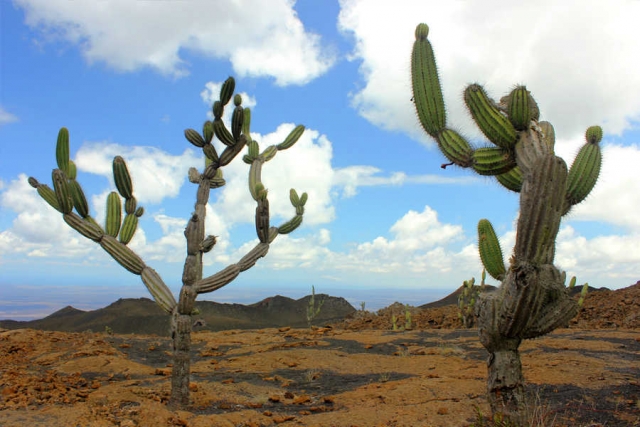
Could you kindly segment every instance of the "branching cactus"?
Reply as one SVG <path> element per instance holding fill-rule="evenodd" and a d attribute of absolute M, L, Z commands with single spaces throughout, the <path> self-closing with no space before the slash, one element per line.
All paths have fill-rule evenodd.
<path fill-rule="evenodd" d="M 584 200 L 595 185 L 600 171 L 602 129 L 597 125 L 586 130 L 586 141 L 569 170 L 563 160 L 554 154 L 554 128 L 549 122 L 539 121 L 539 110 L 533 97 L 525 86 L 517 86 L 498 102 L 491 100 L 481 85 L 473 84 L 464 89 L 464 100 L 476 124 L 491 143 L 488 147 L 474 148 L 456 131 L 447 127 L 446 112 L 434 56 L 428 37 L 429 28 L 425 23 L 416 27 L 412 59 L 412 82 L 415 106 L 421 124 L 425 131 L 436 140 L 440 149 L 450 162 L 441 166 L 455 165 L 472 169 L 480 175 L 494 176 L 498 182 L 509 190 L 520 193 L 520 208 L 515 246 L 508 267 L 504 262 L 501 248 L 491 223 L 485 218 L 478 223 L 479 252 L 486 271 L 502 284 L 497 291 L 482 295 L 477 304 L 478 323 L 480 340 L 490 354 L 488 361 L 488 386 L 489 400 L 494 413 L 500 412 L 517 423 L 522 422 L 524 402 L 523 375 L 518 349 L 522 340 L 541 336 L 566 325 L 577 314 L 577 302 L 569 296 L 564 284 L 564 275 L 554 266 L 555 242 L 561 219 L 576 204 Z"/>
<path fill-rule="evenodd" d="M 475 278 L 463 282 L 462 290 L 458 296 L 458 315 L 462 323 L 463 327 L 468 328 L 475 326 L 476 320 L 475 308 L 481 294 L 485 288 L 486 270 L 483 270 L 481 278 L 481 285 L 475 285 Z"/>
<path fill-rule="evenodd" d="M 298 125 L 281 144 L 267 147 L 260 153 L 257 141 L 252 140 L 250 134 L 250 109 L 242 107 L 241 95 L 235 95 L 230 132 L 222 120 L 225 106 L 231 101 L 236 82 L 231 77 L 222 84 L 219 100 L 213 104 L 214 120 L 205 122 L 202 134 L 188 128 L 184 133 L 187 140 L 203 151 L 206 160 L 203 173 L 192 167 L 188 172 L 190 182 L 197 185 L 195 209 L 185 229 L 187 252 L 182 278 L 182 287 L 177 301 L 161 277 L 127 246 L 135 233 L 139 217 L 143 215 L 144 209 L 137 205 L 130 176 L 124 159 L 117 155 L 113 161 L 113 176 L 118 191 L 108 194 L 105 226 L 101 226 L 91 217 L 83 190 L 76 180 L 76 167 L 69 157 L 69 134 L 66 128 L 60 129 L 56 149 L 57 168 L 52 173 L 53 189 L 29 177 L 29 182 L 46 202 L 61 213 L 65 222 L 81 234 L 97 243 L 123 267 L 133 273 L 139 275 L 157 304 L 171 316 L 171 330 L 173 342 L 173 363 L 171 401 L 172 407 L 186 407 L 189 403 L 190 358 L 192 319 L 195 301 L 199 294 L 211 292 L 225 286 L 267 254 L 271 242 L 280 234 L 287 234 L 299 227 L 302 222 L 307 193 L 299 195 L 294 189 L 290 189 L 290 199 L 296 215 L 279 227 L 270 226 L 270 215 L 267 191 L 261 181 L 262 166 L 279 152 L 293 146 L 304 132 L 304 126 Z M 250 165 L 248 184 L 250 193 L 256 202 L 255 222 L 259 243 L 237 262 L 210 276 L 203 278 L 203 255 L 211 250 L 217 241 L 214 235 L 205 235 L 205 216 L 210 190 L 225 185 L 222 168 L 230 163 L 246 146 L 249 152 L 242 159 Z M 211 143 L 215 135 L 225 147 L 220 156 Z M 124 220 L 122 210 L 124 198 Z"/>

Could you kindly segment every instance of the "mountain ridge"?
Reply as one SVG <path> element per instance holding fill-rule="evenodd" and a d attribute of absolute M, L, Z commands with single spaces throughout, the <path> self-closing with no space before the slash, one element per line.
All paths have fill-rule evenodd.
<path fill-rule="evenodd" d="M 170 326 L 170 318 L 152 299 L 144 298 L 122 298 L 102 308 L 86 311 L 67 306 L 41 319 L 26 321 L 0 320 L 0 328 L 13 329 L 20 329 L 24 328 L 66 332 L 80 332 L 88 330 L 98 331 L 109 330 L 115 333 L 126 334 L 130 333 L 169 336 Z M 221 303 L 210 301 L 199 301 L 195 303 L 196 313 L 193 317 L 196 330 L 255 329 L 286 326 L 297 327 L 308 326 L 306 311 L 309 305 L 310 295 L 297 299 L 276 295 L 248 305 L 233 303 Z M 316 304 L 324 301 L 321 309 L 312 323 L 329 323 L 341 320 L 357 310 L 343 298 L 330 296 L 325 294 L 315 294 Z"/>

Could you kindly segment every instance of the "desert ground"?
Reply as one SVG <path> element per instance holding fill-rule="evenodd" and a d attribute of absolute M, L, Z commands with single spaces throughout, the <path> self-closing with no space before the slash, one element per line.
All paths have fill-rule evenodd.
<path fill-rule="evenodd" d="M 336 325 L 311 328 L 277 328 L 254 330 L 201 331 L 193 332 L 191 406 L 183 411 L 171 411 L 167 405 L 170 388 L 170 342 L 167 337 L 99 332 L 68 333 L 28 329 L 0 330 L 0 425 L 7 427 L 38 426 L 94 426 L 356 426 L 472 426 L 480 414 L 489 414 L 485 391 L 487 353 L 477 340 L 477 330 L 455 327 L 455 307 L 443 307 L 436 310 L 415 311 L 410 329 L 391 330 L 388 310 L 375 314 L 362 312 Z M 623 312 L 625 318 L 607 316 L 587 305 L 571 326 L 535 340 L 526 341 L 520 346 L 524 372 L 532 402 L 531 413 L 541 426 L 640 426 L 640 335 L 637 294 L 609 298 L 609 313 Z"/>

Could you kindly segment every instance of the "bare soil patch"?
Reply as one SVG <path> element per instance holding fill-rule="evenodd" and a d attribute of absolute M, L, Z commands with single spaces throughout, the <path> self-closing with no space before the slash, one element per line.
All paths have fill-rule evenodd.
<path fill-rule="evenodd" d="M 170 383 L 170 340 L 164 337 L 143 335 L 107 335 L 103 333 L 69 333 L 29 330 L 0 331 L 0 426 L 273 426 L 464 426 L 472 423 L 478 410 L 487 415 L 489 409 L 484 397 L 487 353 L 477 340 L 477 330 L 447 329 L 426 329 L 396 332 L 377 329 L 355 331 L 341 328 L 295 329 L 272 329 L 193 333 L 192 405 L 187 411 L 171 411 L 166 407 Z M 524 342 L 520 349 L 529 390 L 556 426 L 640 426 L 640 331 L 561 329 L 542 339 Z"/>

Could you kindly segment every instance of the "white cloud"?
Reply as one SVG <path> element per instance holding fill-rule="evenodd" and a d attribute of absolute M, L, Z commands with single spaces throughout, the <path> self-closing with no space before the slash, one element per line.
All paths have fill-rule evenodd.
<path fill-rule="evenodd" d="M 0 107 L 0 126 L 2 126 L 6 124 L 18 121 L 18 117 L 13 114 L 12 114 L 7 111 L 1 106 Z"/>
<path fill-rule="evenodd" d="M 182 49 L 207 57 L 228 59 L 239 76 L 272 77 L 278 85 L 303 84 L 323 74 L 334 63 L 334 58 L 322 47 L 320 37 L 305 30 L 293 7 L 295 2 L 288 0 L 275 0 L 267 2 L 260 0 L 220 0 L 214 4 L 206 0 L 151 2 L 132 2 L 125 0 L 102 2 L 69 2 L 65 0 L 16 0 L 17 4 L 24 9 L 26 24 L 40 31 L 45 40 L 61 39 L 79 48 L 89 63 L 102 62 L 119 71 L 129 72 L 145 67 L 151 67 L 166 75 L 180 77 L 188 74 L 189 65 L 180 54 Z"/>
<path fill-rule="evenodd" d="M 372 273 L 419 274 L 427 272 L 434 277 L 456 270 L 455 275 L 472 274 L 479 266 L 477 253 L 472 246 L 466 246 L 459 250 L 452 249 L 455 244 L 464 240 L 464 234 L 461 226 L 441 223 L 438 219 L 436 212 L 428 206 L 421 212 L 409 211 L 390 228 L 393 238 L 389 239 L 383 236 L 378 236 L 371 241 L 358 244 L 346 253 L 331 253 L 322 263 L 326 268 L 356 271 L 362 274 Z"/>
<path fill-rule="evenodd" d="M 465 184 L 479 182 L 478 178 L 473 176 L 465 177 L 456 177 L 452 178 L 439 175 L 415 175 L 411 176 L 407 175 L 403 172 L 393 172 L 388 176 L 378 176 L 383 171 L 376 167 L 363 165 L 355 165 L 342 168 L 334 169 L 334 174 L 333 185 L 338 188 L 342 188 L 342 197 L 347 198 L 354 197 L 357 193 L 358 187 L 379 186 L 400 186 L 408 183 L 417 184 Z"/>
<path fill-rule="evenodd" d="M 271 222 L 278 225 L 295 215 L 295 210 L 289 200 L 289 190 L 294 187 L 300 196 L 303 192 L 308 192 L 308 201 L 305 207 L 304 223 L 310 225 L 326 223 L 332 221 L 335 216 L 333 203 L 330 197 L 333 171 L 331 166 L 332 150 L 331 143 L 325 136 L 314 130 L 307 129 L 294 146 L 285 151 L 279 151 L 274 158 L 264 164 L 262 168 L 262 180 L 269 193 Z M 255 214 L 255 201 L 251 198 L 248 187 L 248 177 L 250 166 L 238 159 L 224 168 L 225 186 L 218 190 L 219 196 L 213 204 L 213 210 L 222 216 L 230 225 L 236 223 L 253 223 Z M 258 142 L 261 152 L 269 146 L 281 143 L 295 126 L 291 124 L 281 124 L 274 132 L 264 135 L 252 134 L 252 138 Z"/>
<path fill-rule="evenodd" d="M 209 82 L 205 84 L 205 88 L 200 94 L 202 99 L 208 106 L 212 107 L 214 102 L 220 100 L 220 91 L 224 82 Z M 257 105 L 257 101 L 253 96 L 249 95 L 245 92 L 234 92 L 234 95 L 237 94 L 241 95 L 242 99 L 242 106 L 246 108 L 252 108 Z M 230 123 L 230 119 L 233 109 L 233 104 L 230 102 L 224 112 L 223 119 L 226 123 Z M 212 119 L 213 115 L 211 109 L 208 113 L 209 118 Z"/>
<path fill-rule="evenodd" d="M 193 150 L 187 149 L 180 156 L 172 155 L 154 147 L 145 147 L 137 146 L 133 147 L 107 143 L 84 143 L 78 151 L 74 160 L 79 171 L 105 176 L 109 180 L 111 188 L 115 189 L 112 171 L 112 160 L 117 155 L 121 155 L 126 161 L 134 186 L 134 194 L 137 200 L 142 203 L 160 203 L 165 198 L 176 197 L 181 187 L 187 178 L 187 172 L 190 167 L 199 166 L 203 159 L 195 155 Z"/>
<path fill-rule="evenodd" d="M 640 205 L 640 181 L 637 175 L 637 166 L 640 161 L 640 146 L 636 144 L 627 146 L 609 143 L 602 146 L 603 162 L 600 175 L 595 187 L 590 195 L 570 212 L 569 219 L 592 221 L 600 221 L 624 227 L 632 232 L 640 233 L 640 217 L 637 210 Z M 573 156 L 567 159 L 569 167 L 573 160 Z"/>
<path fill-rule="evenodd" d="M 631 234 L 600 236 L 588 239 L 580 235 L 570 226 L 565 226 L 560 231 L 557 242 L 556 262 L 559 268 L 566 270 L 568 278 L 575 274 L 579 282 L 590 281 L 593 286 L 601 286 L 612 287 L 611 284 L 629 285 L 638 280 L 638 265 L 640 265 L 640 233 L 636 232 Z"/>
<path fill-rule="evenodd" d="M 0 195 L 0 205 L 4 209 L 11 210 L 19 214 L 13 220 L 11 228 L 0 232 L 0 257 L 11 256 L 21 254 L 31 257 L 77 257 L 81 255 L 91 258 L 96 256 L 96 245 L 92 242 L 79 235 L 64 222 L 60 213 L 43 201 L 36 191 L 27 182 L 27 175 L 21 174 L 16 180 L 10 181 Z"/>
<path fill-rule="evenodd" d="M 448 112 L 448 125 L 462 129 L 474 137 L 479 135 L 464 109 L 461 94 L 467 84 L 477 81 L 484 85 L 494 98 L 499 98 L 515 84 L 525 82 L 540 104 L 543 119 L 553 122 L 558 138 L 574 138 L 591 124 L 601 124 L 608 133 L 619 134 L 640 118 L 640 75 L 636 71 L 640 66 L 640 28 L 635 23 L 635 17 L 640 15 L 640 3 L 631 1 L 594 2 L 545 0 L 527 5 L 517 2 L 507 4 L 495 1 L 473 3 L 406 0 L 399 8 L 395 3 L 378 0 L 342 0 L 338 26 L 345 34 L 353 35 L 356 45 L 351 58 L 361 61 L 360 71 L 364 80 L 364 87 L 352 95 L 352 103 L 361 114 L 373 123 L 386 129 L 401 130 L 423 141 L 428 141 L 420 129 L 411 101 L 410 58 L 416 24 L 426 22 L 430 28 L 429 36 L 435 51 Z"/>

